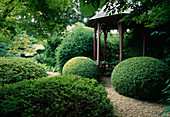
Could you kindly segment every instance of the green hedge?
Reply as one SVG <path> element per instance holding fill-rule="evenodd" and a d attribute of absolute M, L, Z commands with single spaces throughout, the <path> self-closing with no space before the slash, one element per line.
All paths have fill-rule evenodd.
<path fill-rule="evenodd" d="M 0 57 L 0 85 L 8 84 L 10 83 L 14 83 L 20 81 L 24 79 L 28 79 L 35 78 L 43 77 L 47 76 L 45 68 L 41 65 L 36 63 L 33 61 L 29 59 L 18 57 Z"/>
<path fill-rule="evenodd" d="M 87 78 L 93 78 L 97 79 L 98 71 L 97 65 L 95 61 L 91 60 L 90 58 L 84 57 L 75 57 L 73 58 L 68 61 L 67 61 L 62 70 L 62 74 L 65 75 L 76 75 L 81 76 Z"/>
<path fill-rule="evenodd" d="M 107 97 L 107 93 L 103 86 L 99 85 L 97 81 L 93 79 L 83 78 L 76 76 L 56 76 L 49 78 L 43 78 L 27 80 L 23 80 L 23 81 L 11 84 L 7 84 L 2 87 L 0 85 L 0 116 L 3 117 L 21 117 L 19 116 L 26 117 L 81 117 L 113 117 L 113 105 Z"/>
<path fill-rule="evenodd" d="M 168 66 L 159 60 L 154 58 L 148 57 L 134 57 L 125 60 L 117 65 L 114 69 L 112 73 L 111 79 L 115 90 L 119 93 L 123 95 L 140 99 L 147 99 L 152 100 L 161 98 L 163 96 L 162 94 L 162 90 L 166 87 L 166 83 L 165 82 L 169 79 L 170 73 Z"/>
<path fill-rule="evenodd" d="M 74 57 L 81 56 L 85 56 L 91 58 L 93 57 L 93 30 L 89 28 L 86 28 L 84 25 L 80 24 L 76 24 L 76 26 L 72 28 L 68 35 L 56 49 L 56 53 L 57 59 L 56 57 L 57 64 L 57 68 L 58 72 L 62 72 L 62 69 L 65 63 L 70 59 Z"/>

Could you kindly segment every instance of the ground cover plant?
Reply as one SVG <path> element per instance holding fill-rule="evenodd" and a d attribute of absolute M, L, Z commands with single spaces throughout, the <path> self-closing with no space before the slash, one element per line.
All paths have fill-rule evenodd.
<path fill-rule="evenodd" d="M 169 103 L 169 106 L 162 111 L 163 112 L 158 113 L 158 115 L 162 115 L 167 113 L 170 112 L 170 80 L 169 78 L 166 83 L 167 85 L 168 86 L 164 89 L 163 90 L 162 92 L 165 94 L 168 94 L 164 97 L 166 98 L 164 98 L 160 101 L 166 101 L 168 105 Z"/>
<path fill-rule="evenodd" d="M 24 116 L 43 117 L 51 117 L 55 116 L 60 117 L 72 117 L 70 116 L 79 117 L 100 117 L 98 116 L 107 117 L 113 117 L 113 107 L 111 101 L 107 97 L 107 93 L 102 85 L 98 84 L 98 83 L 95 79 L 82 78 L 78 76 L 55 76 L 55 77 L 26 80 L 19 82 L 11 84 L 7 84 L 3 86 L 0 86 L 0 116 L 4 117 L 21 116 L 26 117 Z"/>
<path fill-rule="evenodd" d="M 47 76 L 46 70 L 45 70 L 44 66 L 41 65 L 36 63 L 30 59 L 18 57 L 0 57 L 0 85 L 8 84 L 18 82 L 24 79 L 32 79 L 36 78 L 43 77 Z"/>
<path fill-rule="evenodd" d="M 81 76 L 87 78 L 93 78 L 97 79 L 98 74 L 98 70 L 97 63 L 89 58 L 85 57 L 75 57 L 73 58 L 68 61 L 67 61 L 62 70 L 62 74 L 65 75 L 76 75 Z"/>
<path fill-rule="evenodd" d="M 119 93 L 125 96 L 127 96 L 140 99 L 146 99 L 153 100 L 162 98 L 163 94 L 162 95 L 162 90 L 167 86 L 166 82 L 169 78 L 170 74 L 168 66 L 166 64 L 159 60 L 151 57 L 134 57 L 125 60 L 117 65 L 113 70 L 111 78 L 114 89 Z"/>

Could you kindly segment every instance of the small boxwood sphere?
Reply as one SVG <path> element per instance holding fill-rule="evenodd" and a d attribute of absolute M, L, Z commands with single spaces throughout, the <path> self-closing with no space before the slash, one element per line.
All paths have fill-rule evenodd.
<path fill-rule="evenodd" d="M 170 74 L 168 66 L 161 61 L 155 58 L 147 57 L 134 57 L 125 60 L 118 64 L 114 69 L 111 76 L 112 83 L 114 87 L 115 90 L 120 94 L 131 97 L 141 99 L 148 100 L 153 100 L 158 99 L 162 97 L 162 89 L 163 89 L 167 86 L 165 86 L 167 79 L 169 79 Z"/>
<path fill-rule="evenodd" d="M 96 62 L 90 59 L 91 58 L 83 57 L 75 57 L 73 58 L 68 61 L 67 61 L 62 70 L 62 74 L 65 75 L 76 75 L 81 76 L 87 78 L 94 78 L 96 79 L 98 74 L 98 70 Z"/>
<path fill-rule="evenodd" d="M 81 78 L 78 76 L 56 76 L 54 77 L 46 78 L 42 78 L 27 80 L 23 80 L 23 81 L 11 84 L 7 84 L 2 87 L 0 85 L 0 117 L 113 117 L 113 105 L 107 97 L 107 93 L 102 85 L 98 84 L 97 80 L 85 78 Z"/>
<path fill-rule="evenodd" d="M 13 83 L 20 81 L 24 79 L 32 79 L 42 77 L 48 76 L 47 75 L 45 68 L 41 65 L 36 63 L 30 59 L 18 57 L 0 57 L 0 85 L 8 84 Z"/>

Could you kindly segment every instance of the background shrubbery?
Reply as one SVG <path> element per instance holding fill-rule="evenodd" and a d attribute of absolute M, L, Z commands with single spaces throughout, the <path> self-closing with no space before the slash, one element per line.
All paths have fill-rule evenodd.
<path fill-rule="evenodd" d="M 87 78 L 93 78 L 97 79 L 98 73 L 97 63 L 89 58 L 85 57 L 75 57 L 73 58 L 68 61 L 67 61 L 62 70 L 62 74 L 65 75 L 76 75 L 81 76 Z"/>
<path fill-rule="evenodd" d="M 55 67 L 56 63 L 55 49 L 61 44 L 62 40 L 60 36 L 55 35 L 50 39 L 46 40 L 43 45 L 44 45 L 45 49 L 45 52 L 42 53 L 35 56 L 34 59 L 35 60 L 39 63 L 46 64 L 46 66 L 48 66 Z"/>
<path fill-rule="evenodd" d="M 56 116 L 61 117 L 80 117 L 78 116 L 85 117 L 112 117 L 113 115 L 113 107 L 111 101 L 107 97 L 107 93 L 103 87 L 95 80 L 86 78 L 82 78 L 77 76 L 57 76 L 55 77 L 47 78 L 43 78 L 28 80 L 24 80 L 20 82 L 3 86 L 4 87 L 0 86 L 0 116 L 3 117 L 22 116 L 27 117 L 25 116 L 48 117 L 52 117 Z"/>
<path fill-rule="evenodd" d="M 45 68 L 41 65 L 36 63 L 30 59 L 23 58 L 19 57 L 0 57 L 0 85 L 8 84 L 10 83 L 14 83 L 20 81 L 24 79 L 30 79 L 34 78 L 45 77 L 47 75 L 46 72 Z"/>
<path fill-rule="evenodd" d="M 153 99 L 151 100 L 160 99 L 163 95 L 162 96 L 162 91 L 167 85 L 165 82 L 169 79 L 170 73 L 168 66 L 164 63 L 157 59 L 149 57 L 133 57 L 135 58 L 130 58 L 125 60 L 117 65 L 114 69 L 111 77 L 112 83 L 114 87 L 117 92 L 123 95 L 140 99 Z"/>
<path fill-rule="evenodd" d="M 148 56 L 156 58 L 162 61 L 168 65 L 170 64 L 170 54 L 169 50 L 170 44 L 170 39 L 166 31 L 159 31 L 160 30 L 159 28 L 153 29 L 147 29 L 146 27 L 145 31 L 146 39 L 146 56 Z M 123 57 L 124 55 L 123 59 L 125 59 L 133 57 L 142 56 L 143 52 L 143 33 L 141 29 L 142 29 L 140 25 L 137 25 L 133 27 L 135 29 L 132 29 L 124 34 L 124 45 L 123 52 L 124 50 Z M 155 31 L 156 29 L 157 31 Z"/>
<path fill-rule="evenodd" d="M 83 24 L 79 23 L 77 23 L 71 30 L 68 34 L 63 40 L 61 44 L 57 47 L 56 52 L 57 62 L 56 66 L 57 66 L 59 72 L 61 72 L 62 68 L 66 62 L 70 59 L 74 57 L 81 56 L 85 56 L 90 58 L 93 59 L 93 36 L 94 30 L 90 28 L 85 27 Z M 112 34 L 109 33 L 108 38 L 106 44 L 107 44 L 106 51 L 106 61 L 109 62 L 114 63 L 118 63 L 119 59 L 119 38 L 117 34 L 112 35 Z M 101 62 L 104 58 L 104 43 L 103 34 L 101 37 L 101 47 L 100 56 Z"/>
<path fill-rule="evenodd" d="M 73 27 L 68 35 L 57 48 L 56 50 L 56 54 L 57 66 L 59 72 L 63 71 L 62 70 L 62 68 L 67 61 L 72 58 L 78 56 L 85 56 L 91 58 L 93 57 L 93 29 L 85 28 L 86 27 L 82 24 L 77 24 L 78 26 Z"/>

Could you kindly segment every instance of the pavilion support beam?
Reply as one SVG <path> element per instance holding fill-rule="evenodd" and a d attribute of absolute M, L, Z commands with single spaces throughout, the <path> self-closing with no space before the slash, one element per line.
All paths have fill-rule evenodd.
<path fill-rule="evenodd" d="M 106 45 L 107 33 L 108 32 L 104 31 L 104 63 L 106 60 Z"/>
<path fill-rule="evenodd" d="M 94 28 L 94 39 L 93 43 L 94 41 L 93 48 L 93 57 L 94 61 L 96 61 L 97 51 L 97 45 L 96 36 L 97 28 Z"/>
<path fill-rule="evenodd" d="M 98 79 L 97 79 L 99 82 L 100 74 L 100 42 L 101 28 L 101 24 L 99 22 L 97 25 L 98 34 L 97 32 L 97 59 L 98 73 Z"/>
<path fill-rule="evenodd" d="M 119 54 L 120 52 L 119 59 L 120 63 L 123 59 L 123 32 L 124 34 L 123 26 L 122 22 L 120 22 L 118 23 L 118 27 L 120 38 L 120 47 Z"/>
<path fill-rule="evenodd" d="M 143 56 L 147 55 L 146 54 L 146 36 L 145 31 L 143 26 L 142 30 L 143 34 Z"/>

